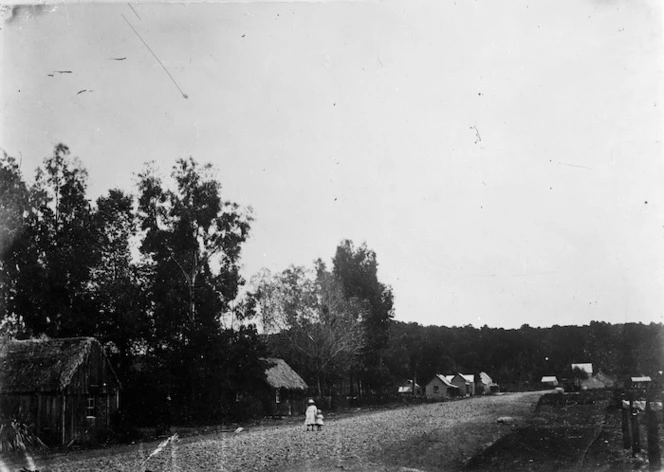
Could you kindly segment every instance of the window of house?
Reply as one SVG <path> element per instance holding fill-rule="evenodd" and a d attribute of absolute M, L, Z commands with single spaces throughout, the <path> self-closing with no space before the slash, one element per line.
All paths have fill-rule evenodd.
<path fill-rule="evenodd" d="M 88 395 L 87 406 L 87 416 L 96 416 L 94 415 L 95 405 L 95 400 L 94 396 L 90 395 L 89 397 Z"/>
<path fill-rule="evenodd" d="M 275 391 L 275 401 L 276 403 L 280 403 L 281 399 L 281 392 L 279 388 L 278 387 Z"/>
<path fill-rule="evenodd" d="M 439 393 L 439 386 L 435 385 L 433 387 L 433 393 Z"/>

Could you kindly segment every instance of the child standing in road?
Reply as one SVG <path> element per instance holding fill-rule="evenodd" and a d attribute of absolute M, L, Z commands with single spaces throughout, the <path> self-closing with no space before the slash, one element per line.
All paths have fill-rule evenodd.
<path fill-rule="evenodd" d="M 324 424 L 324 417 L 322 411 L 323 410 L 318 409 L 317 411 L 316 420 L 317 430 L 320 431 L 321 431 Z"/>
<path fill-rule="evenodd" d="M 317 407 L 316 407 L 313 399 L 308 400 L 308 406 L 305 413 L 305 424 L 307 428 L 307 431 L 313 431 L 316 424 Z"/>

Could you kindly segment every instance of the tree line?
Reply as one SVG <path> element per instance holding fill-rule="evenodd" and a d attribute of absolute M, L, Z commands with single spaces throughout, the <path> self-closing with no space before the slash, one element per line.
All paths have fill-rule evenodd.
<path fill-rule="evenodd" d="M 312 395 L 373 401 L 392 398 L 397 385 L 410 378 L 422 384 L 438 373 L 488 373 L 506 388 L 523 388 L 537 383 L 542 375 L 561 375 L 572 363 L 593 362 L 596 368 L 613 375 L 646 374 L 662 369 L 664 342 L 663 325 L 593 323 L 582 327 L 532 328 L 526 325 L 517 330 L 464 327 L 425 326 L 394 321 L 394 296 L 391 288 L 379 280 L 377 254 L 366 245 L 344 240 L 337 247 L 329 266 L 319 259 L 309 267 L 292 266 L 276 274 L 264 269 L 246 282 L 240 274 L 241 249 L 251 234 L 252 211 L 224 198 L 213 166 L 178 158 L 167 177 L 149 161 L 139 173 L 134 194 L 113 188 L 93 202 L 87 197 L 87 171 L 64 144 L 58 144 L 36 171 L 32 184 L 26 183 L 16 159 L 6 154 L 0 158 L 0 332 L 14 338 L 93 336 L 101 341 L 124 386 L 125 413 L 139 423 L 156 422 L 170 402 L 174 421 L 197 422 L 261 414 L 251 395 L 265 379 L 264 356 L 283 357 L 309 383 Z"/>
<path fill-rule="evenodd" d="M 632 323 L 616 324 L 594 321 L 584 326 L 554 326 L 547 328 L 533 328 L 526 324 L 517 329 L 509 329 L 465 326 L 459 327 L 429 326 L 395 321 L 391 324 L 389 347 L 385 354 L 385 362 L 395 384 L 402 382 L 404 378 L 415 378 L 422 387 L 437 373 L 447 374 L 487 372 L 504 390 L 539 389 L 541 377 L 552 374 L 560 378 L 573 378 L 572 364 L 592 363 L 594 372 L 600 371 L 622 382 L 632 376 L 648 375 L 654 376 L 664 368 L 664 326 L 660 323 Z"/>
<path fill-rule="evenodd" d="M 393 314 L 391 290 L 376 279 L 376 255 L 364 245 L 356 247 L 348 240 L 339 245 L 331 271 L 318 261 L 314 272 L 293 267 L 273 277 L 263 270 L 249 287 L 240 274 L 240 252 L 251 231 L 252 211 L 222 197 L 222 188 L 211 165 L 201 165 L 191 158 L 176 160 L 169 177 L 165 179 L 152 161 L 145 164 L 138 176 L 134 195 L 114 188 L 92 202 L 87 195 L 87 171 L 65 144 L 58 144 L 36 171 L 33 183 L 26 183 L 16 159 L 5 154 L 0 159 L 0 328 L 3 335 L 17 338 L 93 336 L 101 341 L 124 386 L 123 401 L 130 416 L 140 422 L 154 421 L 170 406 L 176 421 L 216 421 L 231 416 L 245 417 L 259 412 L 250 395 L 265 378 L 264 356 L 281 353 L 272 334 L 278 333 L 305 363 L 315 366 L 316 376 L 308 379 L 321 390 L 331 376 L 353 375 L 361 382 L 379 389 L 373 372 L 378 366 Z"/>

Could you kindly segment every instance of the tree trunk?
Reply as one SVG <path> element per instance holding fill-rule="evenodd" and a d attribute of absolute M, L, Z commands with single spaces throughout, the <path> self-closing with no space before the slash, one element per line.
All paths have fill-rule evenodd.
<path fill-rule="evenodd" d="M 190 308 L 190 320 L 193 324 L 195 321 L 195 312 L 196 308 L 195 303 L 195 289 L 196 273 L 192 273 L 190 280 L 189 286 Z"/>

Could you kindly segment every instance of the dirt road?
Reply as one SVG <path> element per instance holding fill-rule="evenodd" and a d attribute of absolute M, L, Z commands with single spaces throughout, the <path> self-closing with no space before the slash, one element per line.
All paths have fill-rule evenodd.
<path fill-rule="evenodd" d="M 510 431 L 515 426 L 496 423 L 497 417 L 512 416 L 517 424 L 532 414 L 540 393 L 520 393 L 495 396 L 479 397 L 444 403 L 427 404 L 369 413 L 327 421 L 322 432 L 308 432 L 300 424 L 251 429 L 237 433 L 223 433 L 189 439 L 170 445 L 143 464 L 157 444 L 139 445 L 132 448 L 124 447 L 114 453 L 95 457 L 71 455 L 33 463 L 41 471 L 146 471 L 243 471 L 247 470 L 304 471 L 328 471 L 349 470 L 354 471 L 459 470 L 468 459 Z"/>

